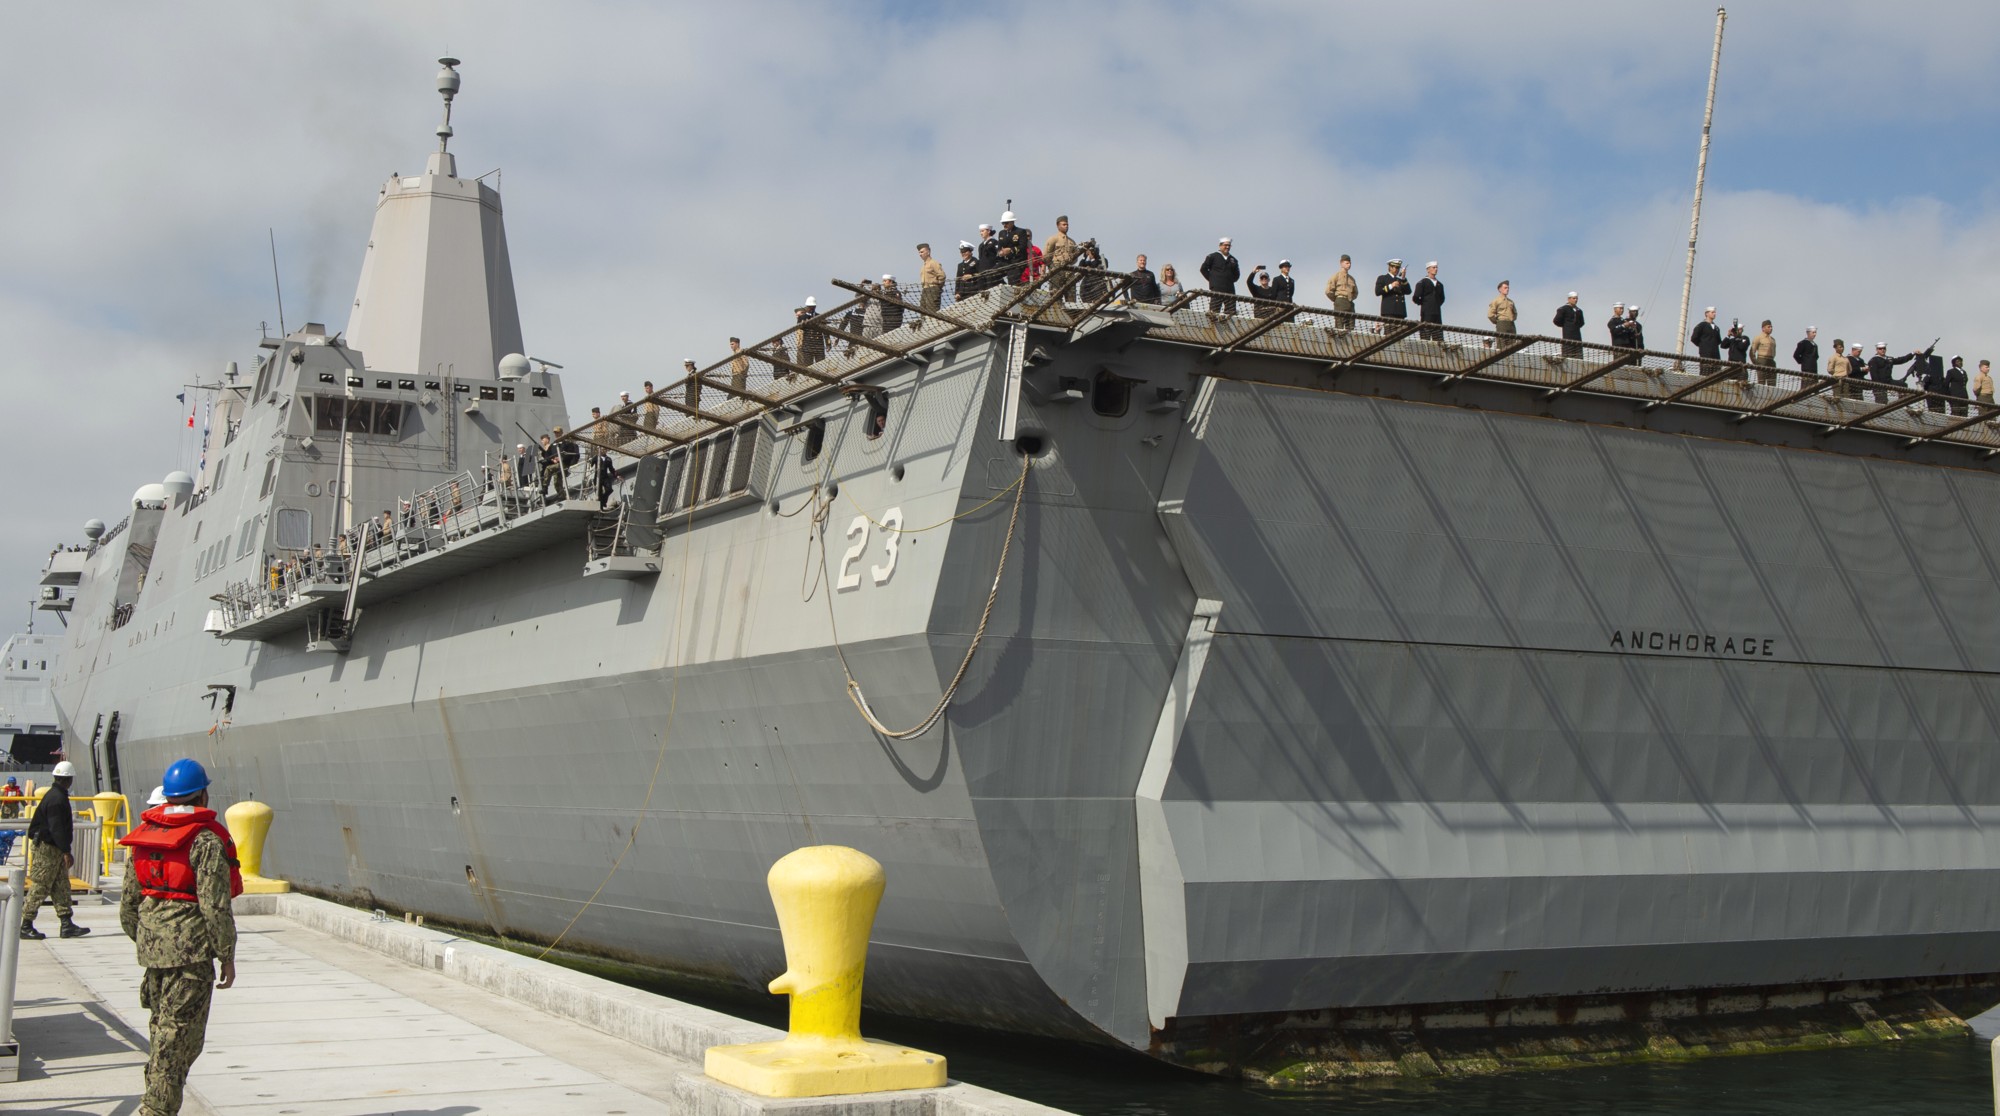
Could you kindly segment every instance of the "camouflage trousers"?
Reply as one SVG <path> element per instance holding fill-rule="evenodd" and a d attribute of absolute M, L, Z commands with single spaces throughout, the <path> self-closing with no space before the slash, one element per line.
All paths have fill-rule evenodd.
<path fill-rule="evenodd" d="M 37 839 L 33 844 L 28 890 L 22 910 L 24 922 L 32 921 L 44 902 L 51 902 L 59 919 L 69 919 L 72 914 L 70 878 L 64 863 L 65 851 Z"/>
<path fill-rule="evenodd" d="M 181 1108 L 184 1085 L 192 1065 L 202 1050 L 216 976 L 212 960 L 173 968 L 147 968 L 141 984 L 141 1006 L 150 1010 L 150 1052 L 145 1074 L 145 1088 L 142 1111 L 147 1116 L 177 1116 Z"/>

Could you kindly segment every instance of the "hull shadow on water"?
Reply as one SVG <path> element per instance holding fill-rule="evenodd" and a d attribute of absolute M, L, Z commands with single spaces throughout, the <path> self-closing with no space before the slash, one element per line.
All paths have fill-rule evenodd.
<path fill-rule="evenodd" d="M 870 1037 L 912 1045 L 946 1055 L 952 1078 L 1086 1116 L 1234 1116 L 1267 1112 L 1277 1116 L 1333 1116 L 1351 1113 L 1380 1113 L 1384 1116 L 1540 1116 L 1600 1113 L 1622 1116 L 1825 1116 L 1829 1114 L 1894 1113 L 1900 1116 L 1957 1116 L 1986 1110 L 1993 1093 L 1988 1047 L 1975 1039 L 1946 1038 L 1858 1047 L 1440 1079 L 1365 1081 L 1299 1091 L 1275 1091 L 1178 1068 L 1118 1048 L 1086 1046 L 867 1012 L 862 1027 Z M 674 978 L 570 956 L 557 958 L 570 967 L 671 998 L 779 1028 L 787 1023 L 787 1001 L 746 989 Z"/>

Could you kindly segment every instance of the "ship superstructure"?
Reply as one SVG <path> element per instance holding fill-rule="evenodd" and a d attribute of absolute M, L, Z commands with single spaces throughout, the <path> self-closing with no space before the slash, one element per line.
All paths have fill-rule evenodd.
<path fill-rule="evenodd" d="M 559 376 L 521 353 L 497 194 L 459 178 L 441 150 L 423 175 L 386 184 L 347 335 L 311 326 L 270 341 L 252 375 L 217 385 L 226 421 L 204 476 L 140 489 L 127 522 L 82 553 L 56 688 L 71 746 L 127 794 L 183 753 L 209 764 L 224 798 L 261 798 L 280 812 L 266 863 L 301 888 L 626 960 L 758 985 L 781 957 L 763 872 L 792 847 L 831 842 L 864 849 L 889 869 L 869 965 L 873 1003 L 903 1013 L 1113 1042 L 1210 1067 L 1456 1064 L 1445 1028 L 1629 1026 L 1643 1052 L 1661 1026 L 1798 1003 L 1863 1008 L 1888 1030 L 1949 1025 L 1932 992 L 1988 979 L 1999 934 L 2000 778 L 1984 757 L 2000 725 L 2000 537 L 1980 509 L 2000 493 L 1993 406 L 1953 416 L 1901 386 L 1862 401 L 1817 378 L 1754 386 L 1732 368 L 1661 354 L 1194 296 L 1160 307 L 1127 302 L 1125 276 L 1074 269 L 923 303 L 870 290 L 568 435 L 578 457 L 556 482 L 512 447 L 566 422 Z M 617 468 L 617 502 L 599 511 L 595 456 Z"/>
<path fill-rule="evenodd" d="M 0 737 L 6 738 L 6 756 L 16 764 L 37 765 L 52 763 L 62 739 L 51 683 L 61 649 L 58 635 L 28 631 L 11 636 L 0 649 Z"/>

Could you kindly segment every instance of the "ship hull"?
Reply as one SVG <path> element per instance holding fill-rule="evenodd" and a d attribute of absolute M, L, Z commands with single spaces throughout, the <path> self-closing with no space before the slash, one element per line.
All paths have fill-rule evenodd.
<path fill-rule="evenodd" d="M 1408 1021 L 1433 1010 L 1763 989 L 1959 986 L 1990 971 L 2000 939 L 2000 772 L 1986 755 L 2000 727 L 2000 536 L 1971 511 L 2000 493 L 1993 473 L 1628 427 L 1626 400 L 1568 401 L 1560 414 L 1511 396 L 1444 397 L 1422 381 L 1353 377 L 1331 392 L 1273 360 L 1123 338 L 1052 338 L 1048 377 L 1118 374 L 1184 392 L 1187 411 L 1099 408 L 1030 391 L 1008 440 L 1005 336 L 963 342 L 948 363 L 885 377 L 900 434 L 885 447 L 847 432 L 823 553 L 803 515 L 827 472 L 786 456 L 776 467 L 776 499 L 669 535 L 657 583 L 579 580 L 575 551 L 552 549 L 367 611 L 350 652 L 332 665 L 287 642 L 82 668 L 66 695 L 79 721 L 104 704 L 187 703 L 206 681 L 189 658 L 235 656 L 236 714 L 219 731 L 180 710 L 120 739 L 122 763 L 149 771 L 186 752 L 218 765 L 224 792 L 277 806 L 270 867 L 306 888 L 626 960 L 759 986 L 782 966 L 763 872 L 800 844 L 847 843 L 882 860 L 890 878 L 870 957 L 869 1002 L 895 1013 L 1118 1043 L 1211 1068 L 1249 1068 L 1254 1043 L 1213 1060 L 1212 1030 L 1277 1031 L 1359 1010 Z M 894 575 L 843 587 L 842 525 L 873 548 L 892 502 L 911 526 Z M 908 742 L 875 735 L 847 698 L 850 671 L 884 721 L 913 724 L 945 693 L 975 632 L 983 641 L 938 730 Z M 1010 559 L 989 615 L 985 599 L 1003 550 Z"/>

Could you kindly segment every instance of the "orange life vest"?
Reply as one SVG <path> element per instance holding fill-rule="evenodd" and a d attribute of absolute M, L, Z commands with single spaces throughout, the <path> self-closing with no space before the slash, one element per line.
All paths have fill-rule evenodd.
<path fill-rule="evenodd" d="M 216 821 L 215 811 L 205 808 L 173 813 L 164 805 L 141 814 L 142 824 L 120 839 L 120 844 L 131 849 L 132 863 L 143 894 L 152 898 L 197 902 L 196 880 L 188 854 L 194 838 L 205 829 L 221 839 L 230 868 L 230 897 L 241 896 L 243 887 L 235 846 L 226 829 Z"/>

